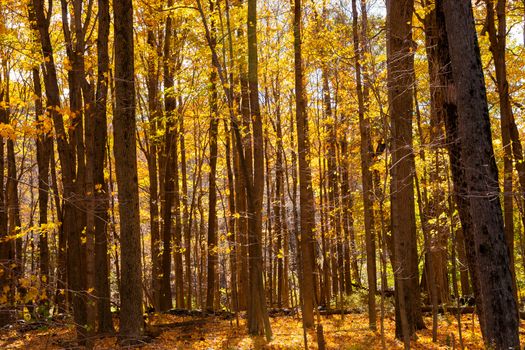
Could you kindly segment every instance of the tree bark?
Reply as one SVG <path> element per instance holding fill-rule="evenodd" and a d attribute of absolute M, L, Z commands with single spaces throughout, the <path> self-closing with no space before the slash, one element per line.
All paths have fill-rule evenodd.
<path fill-rule="evenodd" d="M 390 0 L 387 7 L 388 97 L 391 122 L 391 150 L 392 158 L 391 181 L 391 213 L 392 235 L 394 247 L 394 265 L 396 288 L 396 337 L 406 340 L 419 329 L 424 328 L 420 304 L 418 260 L 414 197 L 414 177 L 415 167 L 413 151 L 412 118 L 413 111 L 414 59 L 414 51 L 412 39 L 412 19 L 414 8 L 414 0 Z"/>
<path fill-rule="evenodd" d="M 376 330 L 376 309 L 375 296 L 377 289 L 376 247 L 375 240 L 375 225 L 373 207 L 373 190 L 372 173 L 370 169 L 371 163 L 371 155 L 373 151 L 371 143 L 370 126 L 370 121 L 366 114 L 362 83 L 361 70 L 361 63 L 362 58 L 358 28 L 357 0 L 352 0 L 352 5 L 354 53 L 356 82 L 356 86 L 358 101 L 358 107 L 359 125 L 361 138 L 360 143 L 361 166 L 363 193 L 363 204 L 365 231 L 365 241 L 367 257 L 368 304 L 369 316 L 369 326 L 371 330 Z"/>
<path fill-rule="evenodd" d="M 114 148 L 115 166 L 118 188 L 119 211 L 120 217 L 121 269 L 121 287 L 120 291 L 121 299 L 120 339 L 123 344 L 136 343 L 143 334 L 144 323 L 142 315 L 142 265 L 141 261 L 139 203 L 136 149 L 135 93 L 134 70 L 133 15 L 132 0 L 123 0 L 113 3 L 114 14 L 115 78 L 115 107 L 113 123 L 114 127 Z"/>
<path fill-rule="evenodd" d="M 104 176 L 104 163 L 107 144 L 107 100 L 109 80 L 109 51 L 108 46 L 110 25 L 109 0 L 98 0 L 98 24 L 97 47 L 97 61 L 98 65 L 95 101 L 94 140 L 94 161 L 93 165 L 95 189 L 95 262 L 97 269 L 95 287 L 97 298 L 98 333 L 110 333 L 114 331 L 111 310 L 110 286 L 109 277 L 110 272 L 108 250 L 108 220 L 109 198 L 107 181 Z"/>
<path fill-rule="evenodd" d="M 498 175 L 493 151 L 485 85 L 478 42 L 475 28 L 471 1 L 465 0 L 461 1 L 443 0 L 443 7 L 452 71 L 455 87 L 449 87 L 449 91 L 454 94 L 457 105 L 457 120 L 451 120 L 452 131 L 457 130 L 457 141 L 460 145 L 459 160 L 460 169 L 456 175 L 454 181 L 463 197 L 463 209 L 467 220 L 462 223 L 467 245 L 470 270 L 473 274 L 474 288 L 481 328 L 486 346 L 498 349 L 519 348 L 518 317 L 512 289 L 512 275 L 509 264 L 510 260 L 508 247 L 506 243 L 499 197 Z"/>
<path fill-rule="evenodd" d="M 293 6 L 294 56 L 296 112 L 298 163 L 299 167 L 300 219 L 301 232 L 300 237 L 301 263 L 302 272 L 301 277 L 302 282 L 301 289 L 303 312 L 303 320 L 304 326 L 308 328 L 313 327 L 314 323 L 313 310 L 315 305 L 314 296 L 315 291 L 314 278 L 314 251 L 313 246 L 314 242 L 315 214 L 311 172 L 308 158 L 310 157 L 309 143 L 308 138 L 308 118 L 306 108 L 306 93 L 304 90 L 304 80 L 302 54 L 302 9 L 301 0 L 294 0 Z"/>
<path fill-rule="evenodd" d="M 497 30 L 493 4 L 493 0 L 486 0 L 487 13 L 486 26 L 489 35 L 490 49 L 494 62 L 499 99 L 499 106 L 501 118 L 502 144 L 504 152 L 504 220 L 505 234 L 510 253 L 510 265 L 513 278 L 513 291 L 517 301 L 518 293 L 516 282 L 516 277 L 514 253 L 514 225 L 513 218 L 514 214 L 513 199 L 513 160 L 514 160 L 519 182 L 519 192 L 518 201 L 523 202 L 525 194 L 525 165 L 523 162 L 523 154 L 522 147 L 512 109 L 509 91 L 509 85 L 507 76 L 506 53 L 506 39 L 507 33 L 506 8 L 507 0 L 497 0 L 496 6 L 497 24 Z M 525 223 L 525 215 L 522 215 L 522 223 Z"/>
<path fill-rule="evenodd" d="M 251 335 L 266 335 L 268 341 L 272 336 L 267 310 L 263 277 L 262 244 L 262 217 L 264 186 L 264 161 L 263 138 L 263 125 L 259 102 L 258 64 L 257 45 L 257 0 L 248 0 L 247 32 L 248 56 L 248 79 L 250 110 L 253 132 L 253 169 L 251 185 L 247 188 L 248 200 L 248 239 L 250 295 L 251 300 L 248 304 L 248 330 Z"/>

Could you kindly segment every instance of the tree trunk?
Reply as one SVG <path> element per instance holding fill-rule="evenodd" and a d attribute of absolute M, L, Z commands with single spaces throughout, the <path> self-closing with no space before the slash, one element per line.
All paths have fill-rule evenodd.
<path fill-rule="evenodd" d="M 518 317 L 512 289 L 512 274 L 510 268 L 509 250 L 506 243 L 499 197 L 498 175 L 493 151 L 485 85 L 471 2 L 467 0 L 461 1 L 443 0 L 443 8 L 452 73 L 456 88 L 449 85 L 449 92 L 454 93 L 457 106 L 457 119 L 451 118 L 446 131 L 453 131 L 447 137 L 453 136 L 458 145 L 459 166 L 454 177 L 454 183 L 460 196 L 465 196 L 461 202 L 460 216 L 463 210 L 462 224 L 467 245 L 470 270 L 473 274 L 474 288 L 481 327 L 486 346 L 498 349 L 519 348 Z"/>
<path fill-rule="evenodd" d="M 486 26 L 489 35 L 490 49 L 494 62 L 499 99 L 499 106 L 501 118 L 502 144 L 504 153 L 504 219 L 505 235 L 510 253 L 510 266 L 512 274 L 513 290 L 516 300 L 518 296 L 514 258 L 514 224 L 513 219 L 514 215 L 513 204 L 513 156 L 518 175 L 520 194 L 517 199 L 522 202 L 525 197 L 525 166 L 523 163 L 523 154 L 522 147 L 512 109 L 509 91 L 509 84 L 507 78 L 506 53 L 506 38 L 507 34 L 506 15 L 506 0 L 497 0 L 496 8 L 497 22 L 497 30 L 493 4 L 493 0 L 486 0 L 487 13 Z M 525 215 L 522 215 L 522 222 L 525 223 Z"/>
<path fill-rule="evenodd" d="M 396 288 L 396 336 L 404 341 L 418 330 L 424 327 L 421 311 L 419 285 L 417 242 L 414 197 L 414 177 L 415 167 L 413 151 L 412 121 L 413 107 L 414 52 L 412 41 L 412 19 L 414 8 L 414 0 L 389 0 L 387 8 L 388 94 L 392 136 L 391 148 L 392 158 L 391 181 L 391 211 L 392 235 L 394 246 L 394 265 Z"/>
<path fill-rule="evenodd" d="M 370 121 L 366 114 L 362 83 L 361 70 L 361 56 L 360 40 L 358 32 L 357 0 L 352 0 L 352 5 L 354 52 L 356 82 L 356 86 L 358 101 L 358 108 L 359 124 L 361 139 L 360 143 L 361 165 L 363 193 L 363 197 L 365 232 L 365 241 L 367 257 L 368 304 L 369 316 L 369 326 L 371 330 L 376 330 L 376 310 L 375 297 L 377 289 L 376 247 L 375 240 L 375 232 L 373 206 L 373 190 L 372 173 L 370 169 L 372 148 L 370 130 Z"/>
<path fill-rule="evenodd" d="M 133 21 L 133 8 L 131 0 L 122 0 L 114 3 L 115 87 L 115 107 L 113 123 L 114 129 L 114 150 L 115 166 L 118 188 L 120 222 L 121 264 L 121 287 L 120 291 L 121 299 L 120 337 L 123 344 L 135 343 L 142 336 L 144 325 L 142 314 L 142 272 L 140 238 L 140 229 L 136 143 L 135 98 L 134 64 Z"/>
<path fill-rule="evenodd" d="M 9 161 L 6 162 L 5 149 L 6 140 L 0 136 L 0 239 L 0 263 L 2 267 L 12 265 L 14 258 L 14 252 L 13 241 L 5 238 L 10 236 L 8 220 L 9 202 L 8 189 L 7 182 L 4 187 L 4 181 L 6 174 L 9 179 L 9 172 L 5 173 L 6 168 L 8 167 Z M 12 268 L 7 269 L 3 268 L 3 272 L 0 275 L 0 286 L 2 289 L 1 297 L 6 301 L 0 306 L 0 326 L 4 326 L 13 321 L 15 315 L 13 314 L 11 309 L 14 301 L 14 291 L 11 284 L 13 279 Z M 0 101 L 7 105 L 0 107 L 0 123 L 7 123 L 8 119 L 7 100 L 5 88 L 0 85 Z"/>
<path fill-rule="evenodd" d="M 216 173 L 218 153 L 218 147 L 217 143 L 218 135 L 218 103 L 217 80 L 217 74 L 213 69 L 210 76 L 211 87 L 210 90 L 210 171 L 209 176 L 208 223 L 207 252 L 208 258 L 207 281 L 207 289 L 206 308 L 210 310 L 214 310 L 214 299 L 218 281 L 215 280 L 216 276 L 217 266 L 219 254 L 218 249 L 218 241 L 216 225 L 217 219 L 216 207 L 217 203 L 216 184 Z M 215 28 L 214 19 L 211 22 L 213 49 L 215 49 Z M 214 11 L 213 0 L 210 0 L 210 9 L 213 15 Z"/>
<path fill-rule="evenodd" d="M 302 30 L 302 9 L 301 0 L 294 0 L 293 7 L 294 15 L 293 19 L 294 39 L 295 92 L 296 98 L 297 147 L 299 168 L 300 216 L 301 235 L 300 235 L 301 265 L 302 270 L 301 277 L 302 282 L 301 289 L 303 312 L 303 320 L 304 326 L 308 328 L 313 327 L 314 323 L 314 317 L 313 310 L 315 305 L 314 296 L 315 291 L 314 280 L 314 251 L 313 247 L 314 241 L 315 216 L 314 201 L 311 172 L 308 160 L 310 154 L 308 136 L 308 120 L 306 108 L 306 93 L 304 90 L 304 80 L 302 54 L 301 48 L 302 44 L 301 34 Z"/>
<path fill-rule="evenodd" d="M 264 186 L 264 161 L 263 138 L 263 126 L 259 103 L 258 72 L 257 39 L 257 5 L 256 0 L 248 0 L 247 33 L 248 43 L 248 80 L 250 109 L 253 131 L 253 174 L 249 174 L 253 180 L 247 182 L 252 186 L 247 186 L 248 204 L 248 214 L 249 270 L 250 291 L 249 295 L 251 299 L 248 303 L 248 332 L 253 335 L 266 335 L 268 341 L 272 335 L 267 310 L 263 277 L 262 250 L 262 217 Z"/>
<path fill-rule="evenodd" d="M 159 98 L 159 80 L 160 70 L 157 64 L 156 55 L 152 53 L 148 58 L 147 84 L 149 117 L 148 119 L 149 125 L 148 150 L 147 158 L 149 181 L 149 197 L 150 227 L 151 243 L 150 247 L 151 255 L 151 289 L 153 306 L 156 310 L 160 310 L 160 296 L 161 274 L 159 254 L 161 241 L 160 234 L 159 201 L 158 166 L 158 142 L 155 138 L 158 129 L 159 119 L 161 115 L 161 110 Z M 156 38 L 153 29 L 149 29 L 147 41 L 149 50 L 153 52 L 161 50 L 155 47 Z"/>
<path fill-rule="evenodd" d="M 49 171 L 50 159 L 52 148 L 52 136 L 45 131 L 42 120 L 43 113 L 42 92 L 40 76 L 38 68 L 33 68 L 33 79 L 34 91 L 37 98 L 35 101 L 35 116 L 39 130 L 39 134 L 36 142 L 37 152 L 38 180 L 39 223 L 41 230 L 39 242 L 40 260 L 39 268 L 41 281 L 46 286 L 49 282 L 49 268 L 50 260 L 48 240 L 49 231 L 46 226 L 48 222 L 49 182 Z M 49 293 L 50 289 L 46 287 L 46 292 Z"/>
<path fill-rule="evenodd" d="M 104 163 L 107 144 L 107 117 L 106 112 L 109 78 L 109 53 L 108 46 L 110 25 L 109 0 L 98 0 L 98 24 L 97 47 L 97 60 L 98 64 L 94 129 L 94 161 L 93 165 L 95 189 L 95 263 L 97 270 L 95 285 L 96 294 L 98 298 L 97 307 L 98 333 L 104 333 L 113 332 L 113 324 L 111 310 L 110 287 L 109 276 L 110 272 L 108 250 L 108 220 L 109 198 L 107 181 L 104 176 Z"/>

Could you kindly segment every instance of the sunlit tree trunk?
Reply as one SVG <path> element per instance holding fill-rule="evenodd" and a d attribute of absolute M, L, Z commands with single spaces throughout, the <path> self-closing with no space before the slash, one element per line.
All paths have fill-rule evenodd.
<path fill-rule="evenodd" d="M 361 140 L 360 142 L 361 168 L 363 191 L 363 197 L 365 232 L 365 241 L 367 257 L 368 304 L 369 316 L 369 325 L 372 330 L 376 330 L 376 313 L 375 296 L 377 289 L 377 279 L 376 256 L 374 219 L 373 204 L 373 190 L 372 173 L 370 169 L 371 163 L 371 155 L 373 152 L 371 141 L 370 128 L 370 123 L 365 106 L 362 83 L 361 68 L 362 52 L 361 52 L 358 28 L 357 0 L 352 0 L 352 11 L 353 23 L 352 28 L 353 32 L 356 86 L 358 101 L 358 111 Z"/>
<path fill-rule="evenodd" d="M 247 32 L 248 54 L 248 78 L 249 96 L 253 135 L 253 174 L 249 174 L 252 178 L 247 189 L 248 201 L 248 210 L 249 216 L 248 223 L 249 285 L 250 289 L 248 307 L 248 332 L 253 335 L 265 335 L 267 339 L 271 339 L 272 333 L 268 316 L 263 278 L 262 243 L 262 218 L 264 183 L 264 171 L 263 126 L 259 103 L 257 39 L 257 0 L 248 0 Z"/>
<path fill-rule="evenodd" d="M 311 171 L 309 163 L 310 154 L 308 136 L 308 119 L 306 107 L 306 93 L 304 89 L 304 79 L 302 55 L 302 14 L 302 9 L 301 0 L 294 0 L 293 7 L 294 55 L 296 108 L 297 140 L 297 147 L 299 171 L 300 214 L 301 232 L 300 237 L 301 263 L 302 272 L 301 277 L 302 283 L 301 287 L 303 306 L 303 320 L 305 327 L 309 328 L 314 326 L 313 310 L 315 305 L 314 296 L 315 292 L 314 277 L 314 238 L 313 233 L 315 226 L 315 213 Z"/>

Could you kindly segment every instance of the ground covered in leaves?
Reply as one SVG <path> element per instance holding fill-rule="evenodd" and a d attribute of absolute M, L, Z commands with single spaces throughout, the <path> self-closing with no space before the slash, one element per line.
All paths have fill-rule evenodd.
<path fill-rule="evenodd" d="M 251 337 L 246 333 L 245 320 L 241 316 L 238 327 L 236 320 L 225 320 L 218 317 L 180 317 L 169 315 L 156 315 L 149 318 L 149 328 L 150 338 L 139 349 L 304 349 L 304 340 L 301 320 L 296 316 L 287 316 L 271 318 L 271 324 L 274 335 L 272 341 L 266 342 L 263 338 Z M 31 327 L 27 324 L 22 324 L 0 331 L 0 349 L 78 349 L 74 341 L 74 328 L 66 323 L 55 323 L 50 325 L 35 325 Z M 327 349 L 382 349 L 381 331 L 373 332 L 368 329 L 367 314 L 350 314 L 343 317 L 339 315 L 321 317 Z M 412 342 L 412 349 L 459 349 L 459 338 L 456 318 L 451 315 L 439 315 L 438 342 L 432 343 L 431 318 L 425 318 L 429 329 L 418 332 L 416 340 Z M 462 315 L 462 330 L 463 342 L 466 349 L 483 349 L 477 318 L 470 314 Z M 403 349 L 403 344 L 394 338 L 394 319 L 388 316 L 385 320 L 385 349 Z M 116 337 L 106 337 L 95 341 L 95 349 L 118 349 Z M 307 337 L 309 349 L 317 349 L 317 339 L 315 330 L 310 330 Z M 525 341 L 525 322 L 522 322 L 520 335 Z"/>

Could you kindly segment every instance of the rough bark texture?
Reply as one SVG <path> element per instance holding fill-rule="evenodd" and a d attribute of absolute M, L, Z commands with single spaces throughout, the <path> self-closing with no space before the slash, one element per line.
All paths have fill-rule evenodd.
<path fill-rule="evenodd" d="M 134 67 L 133 22 L 133 8 L 131 0 L 114 1 L 115 63 L 115 109 L 113 122 L 114 128 L 114 150 L 116 177 L 117 178 L 120 221 L 121 262 L 121 301 L 120 338 L 123 343 L 133 343 L 141 337 L 143 332 L 142 301 L 142 274 L 139 208 L 136 145 L 135 98 Z"/>
<path fill-rule="evenodd" d="M 459 182 L 464 184 L 465 193 L 460 193 L 467 208 L 466 212 L 472 219 L 468 228 L 463 227 L 467 245 L 469 263 L 473 276 L 475 293 L 482 332 L 487 347 L 498 349 L 519 348 L 518 329 L 518 317 L 512 289 L 512 275 L 509 265 L 509 251 L 505 238 L 502 214 L 499 197 L 498 175 L 492 146 L 490 124 L 484 79 L 479 48 L 474 23 L 471 0 L 443 0 L 443 6 L 453 78 L 456 85 L 454 90 L 457 106 L 457 135 L 460 145 L 459 159 L 461 168 Z"/>
<path fill-rule="evenodd" d="M 263 126 L 259 103 L 258 76 L 257 35 L 257 13 L 256 0 L 248 0 L 247 34 L 248 42 L 248 78 L 250 109 L 253 131 L 253 170 L 251 191 L 247 189 L 248 201 L 249 218 L 248 223 L 249 261 L 250 301 L 248 301 L 248 330 L 251 335 L 265 335 L 268 340 L 272 335 L 268 315 L 263 278 L 262 243 L 262 218 L 264 183 L 264 161 L 263 138 Z"/>
<path fill-rule="evenodd" d="M 513 278 L 513 289 L 516 300 L 518 296 L 516 281 L 516 277 L 514 253 L 514 226 L 513 217 L 514 213 L 513 198 L 513 160 L 518 174 L 520 194 L 517 198 L 518 203 L 523 205 L 525 182 L 525 165 L 523 161 L 523 153 L 519 134 L 512 109 L 507 75 L 506 52 L 507 23 L 506 18 L 506 0 L 497 0 L 495 12 L 492 0 L 486 0 L 487 11 L 486 26 L 489 35 L 490 49 L 494 62 L 499 99 L 499 105 L 501 120 L 502 140 L 504 152 L 504 223 L 506 238 L 510 253 L 510 265 Z M 525 223 L 525 215 L 522 215 L 522 223 Z"/>
<path fill-rule="evenodd" d="M 415 169 L 413 149 L 412 121 L 413 107 L 414 63 L 412 35 L 412 19 L 414 8 L 414 0 L 390 0 L 387 7 L 388 67 L 388 89 L 389 111 L 391 123 L 391 150 L 392 158 L 391 181 L 391 212 L 392 234 L 394 246 L 394 265 L 396 288 L 396 336 L 400 338 L 412 335 L 415 331 L 424 327 L 421 313 L 416 230 L 414 196 L 414 175 Z M 407 325 L 403 325 L 405 317 Z"/>

